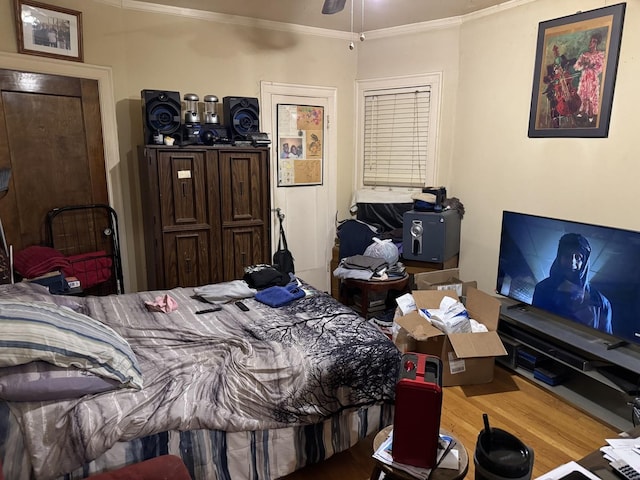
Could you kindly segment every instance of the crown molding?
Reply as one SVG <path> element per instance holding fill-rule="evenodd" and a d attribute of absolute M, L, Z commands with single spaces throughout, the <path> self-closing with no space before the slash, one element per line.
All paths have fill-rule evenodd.
<path fill-rule="evenodd" d="M 498 5 L 460 16 L 437 20 L 416 23 L 365 32 L 367 39 L 383 38 L 411 34 L 420 33 L 459 26 L 465 23 L 508 10 L 536 1 L 537 0 L 510 0 Z"/>
<path fill-rule="evenodd" d="M 355 33 L 314 27 L 288 23 L 271 21 L 248 17 L 225 14 L 132 0 L 93 0 L 97 2 L 124 9 L 163 14 L 207 21 L 248 27 L 265 29 L 344 40 L 352 40 L 360 34 Z M 475 12 L 460 16 L 369 31 L 364 32 L 368 39 L 383 38 L 425 32 L 459 26 L 466 22 L 478 19 L 514 8 L 536 1 L 537 0 L 509 0 L 504 3 Z"/>
<path fill-rule="evenodd" d="M 320 28 L 288 23 L 271 21 L 260 19 L 205 11 L 171 6 L 133 0 L 93 0 L 95 1 L 124 9 L 178 16 L 206 21 L 256 28 L 267 29 L 286 32 L 345 40 L 352 40 L 352 34 L 348 32 Z"/>

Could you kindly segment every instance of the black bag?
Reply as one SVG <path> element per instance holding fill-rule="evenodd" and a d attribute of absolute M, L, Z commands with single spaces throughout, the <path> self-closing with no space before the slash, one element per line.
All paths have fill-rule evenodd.
<path fill-rule="evenodd" d="M 273 256 L 273 266 L 279 271 L 286 274 L 290 273 L 295 274 L 294 263 L 294 259 L 291 252 L 288 249 L 285 233 L 283 227 L 282 220 L 284 219 L 284 215 L 278 210 L 279 228 L 280 230 L 278 244 L 278 249 Z"/>

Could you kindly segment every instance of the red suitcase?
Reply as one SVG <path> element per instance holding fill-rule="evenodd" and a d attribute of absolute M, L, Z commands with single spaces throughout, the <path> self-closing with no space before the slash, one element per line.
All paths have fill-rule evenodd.
<path fill-rule="evenodd" d="M 442 362 L 438 357 L 417 353 L 410 353 L 403 354 L 400 378 L 396 386 L 396 392 L 392 452 L 394 461 L 409 465 L 426 468 L 431 468 L 436 466 L 440 424 L 442 400 Z"/>

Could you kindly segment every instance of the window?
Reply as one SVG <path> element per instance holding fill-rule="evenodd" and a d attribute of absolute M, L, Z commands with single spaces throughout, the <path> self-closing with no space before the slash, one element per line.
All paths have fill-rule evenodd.
<path fill-rule="evenodd" d="M 401 190 L 416 189 L 435 184 L 436 160 L 436 138 L 439 103 L 440 74 L 361 81 L 358 82 L 358 100 L 359 138 L 357 150 L 359 180 L 358 189 Z"/>

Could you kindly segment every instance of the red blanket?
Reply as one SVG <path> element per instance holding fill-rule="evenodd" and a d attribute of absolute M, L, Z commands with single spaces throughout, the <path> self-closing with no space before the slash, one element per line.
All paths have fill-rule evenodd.
<path fill-rule="evenodd" d="M 86 289 L 106 281 L 110 278 L 112 271 L 112 259 L 107 255 L 105 251 L 98 251 L 66 257 L 70 262 L 70 268 L 63 268 L 63 272 L 67 277 L 72 276 L 77 277 L 80 282 L 80 288 Z"/>
<path fill-rule="evenodd" d="M 104 251 L 91 252 L 70 256 L 66 256 L 54 248 L 42 246 L 30 246 L 17 252 L 14 257 L 14 269 L 25 278 L 35 278 L 53 271 L 60 270 L 66 277 L 75 276 L 80 280 L 81 288 L 86 289 L 101 283 L 109 279 L 112 273 L 112 258 Z"/>

